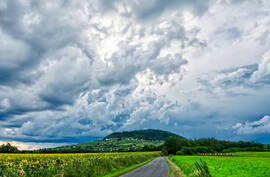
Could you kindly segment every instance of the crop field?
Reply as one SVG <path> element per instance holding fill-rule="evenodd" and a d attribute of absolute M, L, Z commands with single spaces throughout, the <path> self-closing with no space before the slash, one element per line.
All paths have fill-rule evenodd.
<path fill-rule="evenodd" d="M 233 153 L 233 156 L 227 156 L 229 157 L 223 156 L 171 156 L 170 159 L 177 165 L 181 168 L 182 172 L 189 176 L 195 176 L 196 172 L 196 168 L 194 162 L 202 160 L 206 162 L 209 168 L 211 175 L 215 177 L 229 177 L 227 176 L 234 177 L 265 177 L 270 176 L 270 152 L 241 152 L 239 153 Z"/>
<path fill-rule="evenodd" d="M 0 154 L 0 176 L 12 177 L 19 176 L 31 176 L 35 177 L 39 176 L 43 177 L 56 176 L 60 177 L 63 176 L 97 177 L 102 176 L 109 176 L 115 172 L 120 171 L 133 165 L 139 164 L 145 162 L 154 158 L 160 156 L 160 152 L 126 152 L 124 153 L 86 153 L 78 154 L 80 153 L 72 154 Z"/>

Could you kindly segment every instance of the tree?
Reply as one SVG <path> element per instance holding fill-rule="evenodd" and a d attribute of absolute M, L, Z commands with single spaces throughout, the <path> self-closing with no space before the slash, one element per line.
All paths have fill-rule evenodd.
<path fill-rule="evenodd" d="M 16 148 L 18 147 L 13 146 L 9 143 L 5 144 L 4 144 L 0 146 L 0 152 L 3 153 L 15 153 L 20 151 Z"/>
<path fill-rule="evenodd" d="M 165 140 L 164 147 L 166 147 L 168 154 L 176 154 L 177 151 L 181 149 L 181 144 L 179 140 L 181 139 L 174 137 L 172 136 L 170 137 Z"/>

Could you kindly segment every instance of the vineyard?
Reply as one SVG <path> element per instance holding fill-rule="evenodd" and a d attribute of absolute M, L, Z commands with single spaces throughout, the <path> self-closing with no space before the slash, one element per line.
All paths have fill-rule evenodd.
<path fill-rule="evenodd" d="M 83 176 L 96 177 L 108 175 L 118 171 L 129 167 L 133 165 L 139 164 L 150 160 L 156 157 L 160 156 L 160 152 L 130 152 L 126 153 L 97 153 L 55 154 L 0 154 L 0 176 L 6 176 L 10 177 L 21 176 L 39 176 L 43 177 L 54 176 Z"/>

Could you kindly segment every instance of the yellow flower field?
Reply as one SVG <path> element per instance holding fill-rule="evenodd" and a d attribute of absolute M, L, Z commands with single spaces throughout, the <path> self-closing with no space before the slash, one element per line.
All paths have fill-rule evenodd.
<path fill-rule="evenodd" d="M 146 161 L 152 158 L 160 156 L 160 152 L 125 152 L 123 153 L 85 153 L 63 154 L 0 154 L 0 176 L 6 176 L 10 177 L 15 176 L 54 176 L 89 176 L 93 177 L 98 176 L 103 176 L 108 174 L 128 167 L 132 165 L 141 163 Z"/>

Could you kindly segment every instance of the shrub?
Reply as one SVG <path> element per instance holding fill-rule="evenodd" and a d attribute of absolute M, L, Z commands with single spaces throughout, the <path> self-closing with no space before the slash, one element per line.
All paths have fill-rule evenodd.
<path fill-rule="evenodd" d="M 214 151 L 212 149 L 206 146 L 197 146 L 194 148 L 197 153 L 211 153 Z"/>
<path fill-rule="evenodd" d="M 185 153 L 181 150 L 180 150 L 176 152 L 176 155 L 185 155 Z"/>
<path fill-rule="evenodd" d="M 241 148 L 235 147 L 231 147 L 233 148 L 228 148 L 223 150 L 222 152 L 225 153 L 238 152 L 240 152 L 244 150 Z"/>
<path fill-rule="evenodd" d="M 161 151 L 161 155 L 164 156 L 168 156 L 168 152 L 166 147 L 164 146 Z"/>
<path fill-rule="evenodd" d="M 185 155 L 192 155 L 197 153 L 198 152 L 194 149 L 196 148 L 190 147 L 185 147 L 185 146 L 181 148 L 181 151 L 183 151 Z"/>
<path fill-rule="evenodd" d="M 250 151 L 255 152 L 264 151 L 264 149 L 259 147 L 248 147 L 243 149 L 245 149 L 245 151 Z"/>

